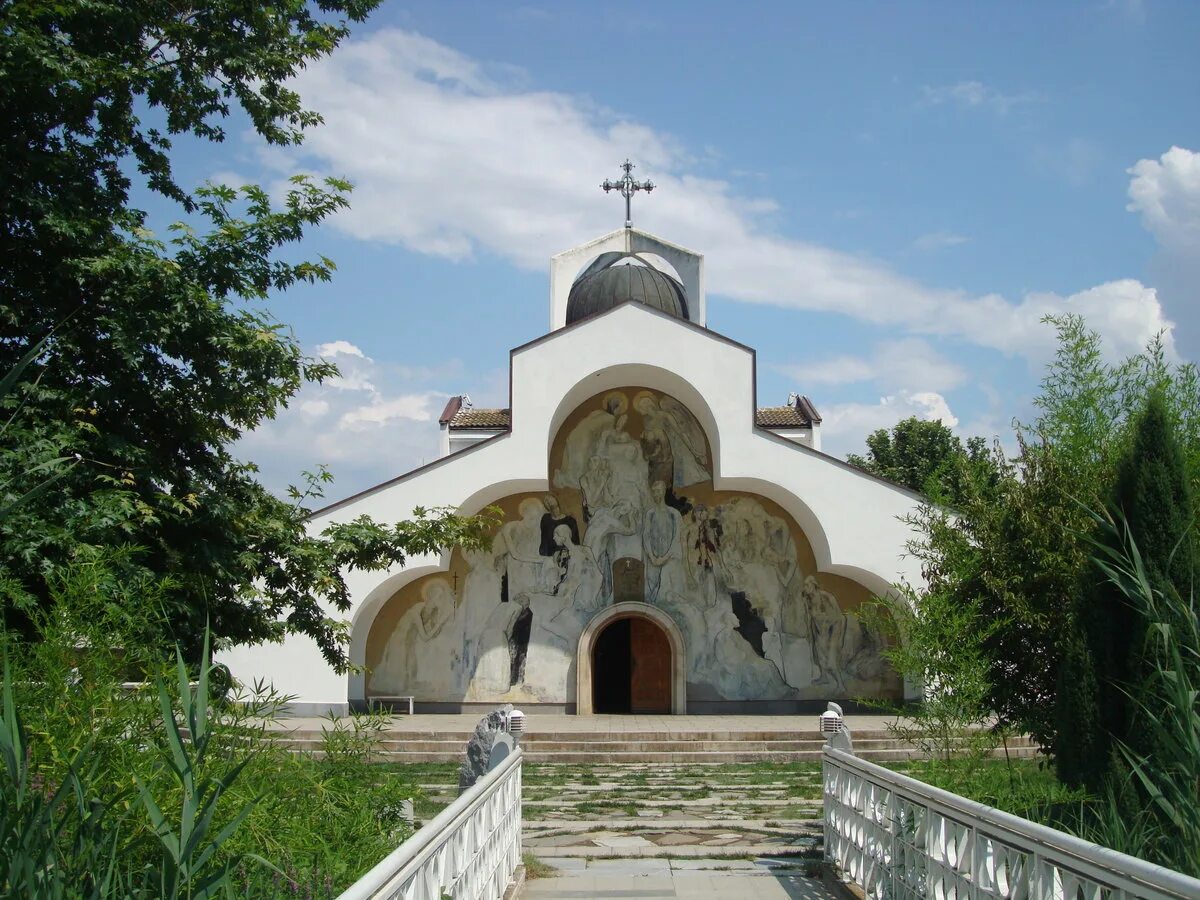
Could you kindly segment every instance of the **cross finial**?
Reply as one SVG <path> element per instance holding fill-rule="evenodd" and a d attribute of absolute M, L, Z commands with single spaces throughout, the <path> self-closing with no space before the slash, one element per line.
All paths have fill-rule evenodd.
<path fill-rule="evenodd" d="M 620 167 L 624 172 L 623 177 L 616 182 L 606 179 L 601 186 L 606 193 L 617 189 L 625 199 L 626 207 L 626 213 L 625 228 L 632 229 L 631 214 L 631 197 L 638 191 L 651 192 L 655 186 L 648 179 L 641 182 L 636 181 L 632 176 L 631 171 L 635 166 L 627 159 Z"/>

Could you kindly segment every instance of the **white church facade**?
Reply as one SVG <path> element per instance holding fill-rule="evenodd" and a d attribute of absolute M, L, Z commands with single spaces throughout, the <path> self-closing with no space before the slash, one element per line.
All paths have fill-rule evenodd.
<path fill-rule="evenodd" d="M 880 641 L 852 614 L 859 605 L 901 580 L 918 583 L 921 574 L 904 547 L 911 534 L 902 519 L 919 504 L 918 496 L 820 452 L 820 417 L 808 398 L 793 395 L 785 406 L 758 407 L 754 350 L 707 329 L 703 256 L 628 226 L 551 259 L 549 333 L 510 352 L 510 403 L 506 409 L 476 409 L 463 397 L 451 398 L 441 419 L 442 456 L 434 462 L 314 513 L 314 530 L 365 514 L 384 522 L 409 517 L 415 507 L 451 506 L 469 515 L 495 504 L 504 514 L 488 551 L 452 551 L 385 572 L 349 572 L 351 675 L 337 675 L 308 638 L 228 650 L 222 658 L 242 682 L 263 678 L 294 697 L 298 712 L 345 711 L 380 696 L 413 696 L 418 712 L 456 712 L 511 702 L 528 711 L 575 713 L 779 713 L 811 710 L 829 700 L 903 697 L 905 687 L 880 654 Z"/>

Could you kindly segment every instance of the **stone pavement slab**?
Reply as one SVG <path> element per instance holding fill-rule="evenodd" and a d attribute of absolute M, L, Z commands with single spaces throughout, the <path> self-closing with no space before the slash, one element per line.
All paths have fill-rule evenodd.
<path fill-rule="evenodd" d="M 631 900 L 703 900 L 734 897 L 738 900 L 828 900 L 845 896 L 818 879 L 806 876 L 801 868 L 765 858 L 754 860 L 588 860 L 585 867 L 579 867 L 580 859 L 563 860 L 573 868 L 561 868 L 556 877 L 526 881 L 518 897 L 534 900 L 577 900 L 627 897 Z"/>

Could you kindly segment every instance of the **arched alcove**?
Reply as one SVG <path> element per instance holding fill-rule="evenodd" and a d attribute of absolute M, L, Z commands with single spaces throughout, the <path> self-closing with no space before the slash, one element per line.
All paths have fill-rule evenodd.
<path fill-rule="evenodd" d="M 882 659 L 880 638 L 862 628 L 852 611 L 887 584 L 851 567 L 828 567 L 828 543 L 810 508 L 769 479 L 719 479 L 718 432 L 710 406 L 675 374 L 645 366 L 621 366 L 574 386 L 555 408 L 547 453 L 547 478 L 500 480 L 471 492 L 461 508 L 467 514 L 494 502 L 501 516 L 491 547 L 452 553 L 441 564 L 397 576 L 372 592 L 353 617 L 351 660 L 370 669 L 367 678 L 351 676 L 350 697 L 357 700 L 369 693 L 412 694 L 427 709 L 449 711 L 507 702 L 547 712 L 594 709 L 595 632 L 581 653 L 579 641 L 588 628 L 635 608 L 646 623 L 662 618 L 670 649 L 670 710 L 682 713 L 690 699 L 694 712 L 793 712 L 799 703 L 870 696 L 899 697 L 903 688 Z M 644 698 L 643 712 L 657 706 Z"/>
<path fill-rule="evenodd" d="M 595 675 L 594 656 L 595 644 L 607 627 L 622 620 L 639 619 L 650 622 L 666 636 L 670 651 L 670 713 L 685 714 L 687 707 L 686 690 L 687 686 L 686 649 L 683 634 L 673 619 L 662 610 L 648 604 L 636 602 L 623 602 L 603 609 L 588 622 L 580 636 L 576 653 L 576 712 L 580 715 L 594 715 L 594 679 Z"/>
<path fill-rule="evenodd" d="M 703 431 L 711 451 L 715 475 L 719 477 L 720 437 L 713 412 L 709 404 L 696 388 L 677 373 L 663 368 L 641 364 L 630 364 L 608 367 L 592 373 L 569 389 L 555 408 L 547 438 L 547 453 L 550 460 L 553 445 L 562 432 L 570 416 L 578 411 L 588 400 L 604 393 L 624 388 L 630 390 L 629 386 L 634 385 L 673 397 L 684 405 Z"/>

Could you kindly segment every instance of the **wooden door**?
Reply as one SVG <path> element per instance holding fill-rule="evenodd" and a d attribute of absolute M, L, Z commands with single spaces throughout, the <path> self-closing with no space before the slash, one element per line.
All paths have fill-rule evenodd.
<path fill-rule="evenodd" d="M 671 709 L 671 671 L 672 667 L 671 650 L 667 635 L 660 627 L 646 619 L 634 617 L 631 621 L 630 640 L 631 711 L 635 713 L 669 713 Z"/>

